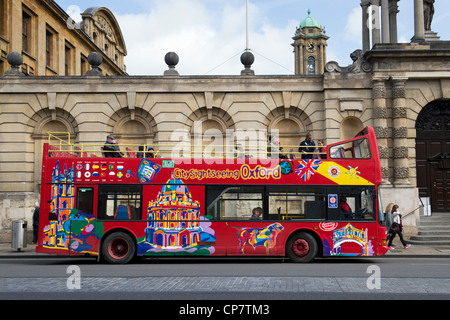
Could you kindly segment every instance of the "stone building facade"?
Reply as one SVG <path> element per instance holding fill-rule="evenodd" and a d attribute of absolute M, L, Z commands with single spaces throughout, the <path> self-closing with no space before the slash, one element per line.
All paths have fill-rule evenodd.
<path fill-rule="evenodd" d="M 126 75 L 126 68 L 124 62 L 124 58 L 127 54 L 125 42 L 119 26 L 113 14 L 109 9 L 102 7 L 94 7 L 86 9 L 81 16 L 82 22 L 75 21 L 53 0 L 0 0 L 0 76 L 8 69 L 7 56 L 9 52 L 18 52 L 22 55 L 23 61 L 21 68 L 22 73 L 31 76 L 75 76 L 84 75 L 89 68 L 88 55 L 92 52 L 97 52 L 102 56 L 103 62 L 101 72 L 105 75 Z"/>
<path fill-rule="evenodd" d="M 120 143 L 146 145 L 175 144 L 173 132 L 182 129 L 193 137 L 195 126 L 200 123 L 202 132 L 210 130 L 226 135 L 227 131 L 258 130 L 269 133 L 277 129 L 282 146 L 297 146 L 309 131 L 315 140 L 322 139 L 327 144 L 349 138 L 366 126 L 373 126 L 377 134 L 382 166 L 383 183 L 381 191 L 381 203 L 383 207 L 390 202 L 398 203 L 406 217 L 405 223 L 414 226 L 419 219 L 419 196 L 444 199 L 448 197 L 445 188 L 449 170 L 446 158 L 450 152 L 448 148 L 450 85 L 450 42 L 432 41 L 423 38 L 405 44 L 376 42 L 367 50 L 357 50 L 352 53 L 353 65 L 343 67 L 333 62 L 327 63 L 323 74 L 307 75 L 269 76 L 258 75 L 257 71 L 227 76 L 179 76 L 175 70 L 177 59 L 175 53 L 165 57 L 171 71 L 159 76 L 86 76 L 22 77 L 14 74 L 0 77 L 0 137 L 0 229 L 10 228 L 12 220 L 30 218 L 32 205 L 39 197 L 42 148 L 47 132 L 69 132 L 73 143 L 102 145 L 107 134 L 113 134 Z M 364 17 L 367 13 L 364 8 L 368 1 L 361 1 Z M 433 209 L 438 210 L 447 204 L 437 203 Z M 424 17 L 417 6 L 416 17 Z M 382 2 L 391 5 L 396 1 Z"/>

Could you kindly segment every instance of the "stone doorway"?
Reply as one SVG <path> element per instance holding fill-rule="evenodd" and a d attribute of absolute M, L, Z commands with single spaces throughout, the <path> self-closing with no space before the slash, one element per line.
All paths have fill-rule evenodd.
<path fill-rule="evenodd" d="M 450 212 L 450 109 L 450 100 L 436 100 L 424 107 L 418 116 L 416 123 L 416 155 L 417 185 L 420 197 L 429 197 L 431 205 L 432 212 Z"/>

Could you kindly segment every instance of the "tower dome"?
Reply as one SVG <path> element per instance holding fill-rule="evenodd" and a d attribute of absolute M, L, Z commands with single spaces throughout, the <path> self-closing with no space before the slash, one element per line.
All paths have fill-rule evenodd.
<path fill-rule="evenodd" d="M 301 29 L 307 27 L 315 27 L 320 29 L 321 27 L 320 23 L 315 19 L 310 16 L 312 10 L 308 9 L 308 16 L 304 19 L 301 21 L 300 26 Z"/>

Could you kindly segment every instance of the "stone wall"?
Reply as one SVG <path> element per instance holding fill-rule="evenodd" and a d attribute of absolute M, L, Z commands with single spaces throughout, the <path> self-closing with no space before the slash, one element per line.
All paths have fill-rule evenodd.
<path fill-rule="evenodd" d="M 415 225 L 419 218 L 415 160 L 415 123 L 422 108 L 432 101 L 450 98 L 450 46 L 440 43 L 438 47 L 409 45 L 383 45 L 361 56 L 352 66 L 344 68 L 336 67 L 322 76 L 159 76 L 133 77 L 0 77 L 0 196 L 0 229 L 10 228 L 12 219 L 30 218 L 32 205 L 39 197 L 42 149 L 48 131 L 70 132 L 72 142 L 83 144 L 103 144 L 107 134 L 114 134 L 120 143 L 143 144 L 173 144 L 173 131 L 183 129 L 189 134 L 193 134 L 194 124 L 200 122 L 204 125 L 203 130 L 216 129 L 221 132 L 228 130 L 278 130 L 282 146 L 297 146 L 307 132 L 312 132 L 314 140 L 324 139 L 326 144 L 349 138 L 365 126 L 373 126 L 377 133 L 383 173 L 382 206 L 390 202 L 398 203 L 403 212 L 414 212 L 406 218 L 408 224 Z"/>

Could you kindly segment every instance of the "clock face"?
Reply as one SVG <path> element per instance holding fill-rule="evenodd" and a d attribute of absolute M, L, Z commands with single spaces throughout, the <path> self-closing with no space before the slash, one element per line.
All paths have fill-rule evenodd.
<path fill-rule="evenodd" d="M 315 45 L 311 42 L 307 44 L 306 49 L 310 52 L 314 52 L 315 49 Z"/>

